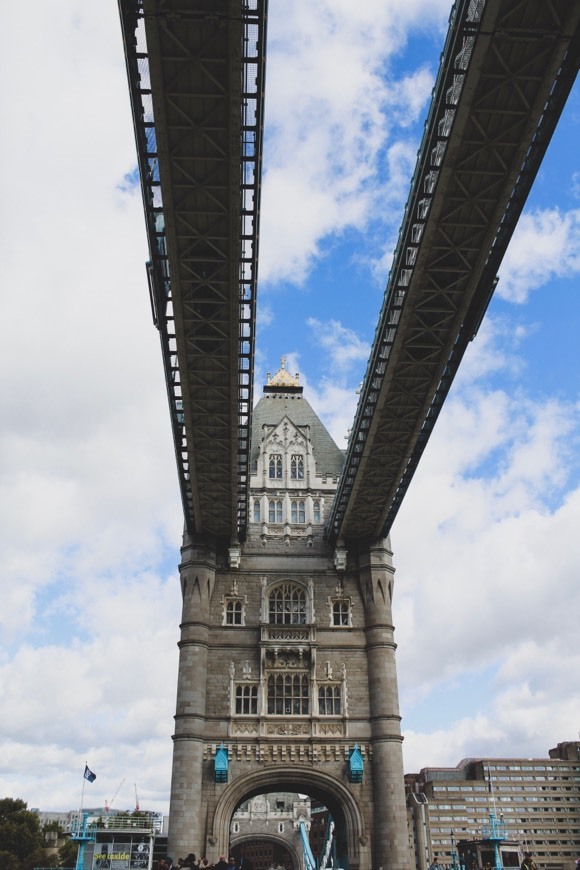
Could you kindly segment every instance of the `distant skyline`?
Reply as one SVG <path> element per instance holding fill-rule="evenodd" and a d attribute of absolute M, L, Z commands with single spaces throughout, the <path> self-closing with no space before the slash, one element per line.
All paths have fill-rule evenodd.
<path fill-rule="evenodd" d="M 168 812 L 180 610 L 178 571 L 182 518 L 158 337 L 151 321 L 145 269 L 147 248 L 117 5 L 60 0 L 50 5 L 33 0 L 5 9 L 1 41 L 5 221 L 2 236 L 0 503 L 0 793 L 48 811 L 73 809 L 79 804 L 85 761 L 98 778 L 84 788 L 86 806 L 102 806 L 119 788 L 116 808 L 133 808 L 135 782 L 142 808 Z M 464 756 L 544 757 L 558 742 L 577 739 L 580 726 L 580 648 L 577 641 L 580 606 L 580 373 L 578 339 L 580 323 L 580 87 L 577 81 L 502 267 L 496 297 L 466 357 L 391 532 L 396 572 L 394 603 L 405 771 L 456 764 Z M 264 175 L 261 224 L 255 397 L 285 354 L 289 370 L 299 372 L 306 396 L 342 449 L 352 422 L 447 28 L 450 4 L 441 0 L 370 0 L 357 6 L 343 0 L 270 0 Z"/>

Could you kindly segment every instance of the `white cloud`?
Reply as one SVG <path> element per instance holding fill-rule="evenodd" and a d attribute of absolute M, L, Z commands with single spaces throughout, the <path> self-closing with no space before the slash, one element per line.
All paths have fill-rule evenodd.
<path fill-rule="evenodd" d="M 317 344 L 324 349 L 323 373 L 318 383 L 314 383 L 302 369 L 300 353 L 296 351 L 287 353 L 287 369 L 299 372 L 305 396 L 323 422 L 340 449 L 346 449 L 348 431 L 352 426 L 358 401 L 357 383 L 352 381 L 353 375 L 361 371 L 361 363 L 368 359 L 370 347 L 355 331 L 344 326 L 338 320 L 321 321 L 315 318 L 307 318 L 307 324 Z"/>
<path fill-rule="evenodd" d="M 258 334 L 261 328 L 263 329 L 272 324 L 275 318 L 275 314 L 271 304 L 270 305 L 267 301 L 261 302 L 257 307 L 256 317 Z"/>
<path fill-rule="evenodd" d="M 498 369 L 485 363 L 500 338 L 491 321 L 481 359 L 470 367 L 451 393 L 391 533 L 398 572 L 394 604 L 407 771 L 427 765 L 455 765 L 466 755 L 538 755 L 562 739 L 574 739 L 580 708 L 579 656 L 575 653 L 576 614 L 580 611 L 580 587 L 577 581 L 580 543 L 576 530 L 580 521 L 580 492 L 576 447 L 580 433 L 580 407 L 573 402 L 536 400 L 521 392 L 509 395 L 501 390 L 488 391 L 479 376 Z M 511 365 L 513 350 L 498 357 Z M 457 720 L 458 700 L 465 715 Z"/>
<path fill-rule="evenodd" d="M 568 277 L 580 272 L 580 210 L 571 210 L 566 212 L 553 208 L 526 213 L 521 217 L 501 267 L 497 293 L 502 297 L 513 302 L 524 302 L 531 291 L 546 283 L 552 276 Z"/>
<path fill-rule="evenodd" d="M 266 170 L 263 185 L 260 280 L 267 282 L 286 280 L 299 285 L 304 282 L 315 259 L 324 255 L 324 239 L 351 227 L 363 229 L 373 217 L 390 223 L 394 216 L 387 207 L 391 186 L 399 196 L 399 176 L 389 177 L 394 165 L 387 149 L 399 147 L 389 141 L 394 125 L 404 128 L 417 119 L 428 98 L 435 72 L 423 66 L 398 81 L 388 75 L 388 62 L 403 49 L 409 27 L 441 25 L 448 11 L 446 3 L 409 2 L 403 10 L 399 3 L 369 2 L 362 7 L 326 2 L 313 4 L 300 0 L 285 7 L 283 16 L 272 16 L 269 26 L 268 87 L 266 106 Z"/>
<path fill-rule="evenodd" d="M 537 327 L 533 326 L 523 326 L 502 318 L 487 314 L 480 327 L 475 340 L 469 344 L 455 380 L 456 388 L 465 389 L 469 384 L 498 373 L 504 373 L 514 379 L 525 369 L 525 361 L 520 351 L 523 343 L 528 336 L 534 333 Z"/>
<path fill-rule="evenodd" d="M 0 36 L 5 126 L 0 144 L 5 212 L 0 279 L 4 292 L 0 337 L 3 425 L 0 434 L 0 702 L 3 708 L 1 791 L 46 809 L 68 809 L 78 805 L 85 759 L 98 775 L 86 799 L 101 805 L 126 777 L 117 806 L 131 806 L 136 781 L 144 807 L 167 809 L 180 599 L 176 570 L 182 520 L 157 334 L 151 322 L 144 264 L 147 252 L 139 192 L 125 182 L 136 161 L 117 6 L 62 0 L 56 5 L 35 1 L 6 7 Z M 485 323 L 458 380 L 472 396 L 460 395 L 440 423 L 392 535 L 399 569 L 396 602 L 402 692 L 406 703 L 437 694 L 442 682 L 492 669 L 495 681 L 491 706 L 445 728 L 414 729 L 421 764 L 433 763 L 440 747 L 448 747 L 450 763 L 484 745 L 491 751 L 519 735 L 522 747 L 555 742 L 554 709 L 562 732 L 578 721 L 576 672 L 578 529 L 580 496 L 566 477 L 567 452 L 578 434 L 575 407 L 483 390 L 480 375 L 518 367 L 517 341 L 502 350 Z M 315 258 L 328 255 L 328 236 L 384 218 L 384 236 L 396 229 L 416 154 L 409 126 L 421 113 L 435 68 L 411 69 L 399 83 L 383 75 L 412 27 L 432 31 L 447 19 L 449 0 L 374 0 L 354 6 L 349 0 L 271 4 L 267 105 L 268 164 L 262 214 L 260 279 L 303 282 Z M 315 321 L 331 365 L 317 382 L 305 376 L 309 335 L 289 337 L 288 369 L 301 372 L 307 396 L 342 448 L 357 405 L 353 372 L 369 350 L 358 334 L 338 321 Z M 503 283 L 517 299 L 551 275 L 576 270 L 577 212 L 530 215 L 506 265 Z M 258 310 L 261 327 L 278 314 L 274 293 Z"/>
<path fill-rule="evenodd" d="M 123 182 L 136 160 L 117 7 L 90 7 L 75 0 L 62 0 L 56 8 L 40 3 L 11 7 L 4 18 L 0 55 L 5 66 L 3 101 L 6 129 L 0 147 L 5 173 L 4 196 L 8 207 L 0 280 L 5 292 L 0 334 L 2 409 L 0 488 L 0 694 L 3 716 L 1 790 L 45 809 L 68 809 L 78 805 L 84 763 L 87 756 L 99 775 L 91 794 L 109 798 L 123 775 L 141 784 L 144 797 L 163 810 L 167 807 L 179 613 L 178 577 L 165 578 L 166 564 L 177 565 L 182 521 L 157 333 L 152 325 L 144 264 L 147 256 L 140 192 Z M 18 37 L 25 32 L 26 51 Z"/>
<path fill-rule="evenodd" d="M 425 722 L 425 731 L 414 728 L 406 731 L 403 747 L 406 772 L 417 771 L 424 766 L 456 766 L 461 759 L 468 757 L 547 757 L 549 749 L 561 741 L 577 739 L 579 705 L 577 697 L 569 688 L 577 684 L 576 676 L 580 662 L 580 656 L 572 651 L 570 662 L 562 659 L 562 649 L 551 659 L 543 646 L 538 651 L 540 659 L 556 668 L 557 690 L 551 691 L 548 682 L 546 691 L 533 690 L 525 679 L 493 697 L 481 697 L 480 704 L 467 710 L 466 715 L 455 720 L 446 727 L 438 727 L 436 716 L 431 715 Z M 525 659 L 524 666 L 528 675 L 534 667 L 533 659 Z M 568 681 L 568 691 L 562 691 L 563 680 Z"/>
<path fill-rule="evenodd" d="M 351 387 L 342 386 L 329 379 L 323 379 L 316 388 L 310 385 L 305 391 L 306 396 L 324 423 L 339 448 L 344 451 L 347 446 L 347 436 L 352 424 L 358 400 L 355 390 Z"/>
<path fill-rule="evenodd" d="M 393 83 L 392 90 L 388 97 L 389 114 L 403 129 L 421 118 L 426 102 L 430 95 L 433 87 L 433 71 L 425 67 L 421 67 L 399 81 Z M 407 176 L 407 184 L 411 177 Z"/>
<path fill-rule="evenodd" d="M 42 771 L 47 780 L 35 786 L 34 803 L 41 801 L 43 809 L 72 807 L 76 801 L 74 777 L 82 774 L 85 756 L 99 777 L 90 794 L 95 803 L 102 804 L 120 778 L 125 775 L 131 783 L 141 780 L 143 795 L 161 809 L 166 807 L 177 665 L 176 631 L 180 604 L 179 585 L 175 577 L 163 582 L 151 574 L 134 579 L 76 585 L 71 591 L 76 617 L 76 635 L 57 644 L 21 645 L 17 652 L 0 667 L 0 680 L 3 708 L 12 711 L 3 721 L 2 734 L 8 752 L 0 784 L 12 794 L 11 782 Z M 71 789 L 68 796 L 57 786 L 54 794 L 51 790 L 52 773 L 59 768 L 62 781 Z"/>
<path fill-rule="evenodd" d="M 370 345 L 359 337 L 354 330 L 344 327 L 339 321 L 331 320 L 324 323 L 313 317 L 307 319 L 307 324 L 315 335 L 317 341 L 325 350 L 328 354 L 326 369 L 338 369 L 338 373 L 345 373 L 352 369 L 354 363 L 367 362 L 370 352 Z"/>

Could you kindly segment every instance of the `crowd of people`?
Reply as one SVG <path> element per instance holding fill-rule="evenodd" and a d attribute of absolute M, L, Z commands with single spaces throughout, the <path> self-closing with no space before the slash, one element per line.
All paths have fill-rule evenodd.
<path fill-rule="evenodd" d="M 238 863 L 232 855 L 227 860 L 225 855 L 220 856 L 218 862 L 212 863 L 205 857 L 198 857 L 194 853 L 190 853 L 184 858 L 180 858 L 175 863 L 172 858 L 168 856 L 159 860 L 157 864 L 158 870 L 182 870 L 182 868 L 189 868 L 189 870 L 253 870 L 253 865 L 250 859 L 242 857 Z"/>
<path fill-rule="evenodd" d="M 533 858 L 533 854 L 527 851 L 520 866 L 520 870 L 540 870 Z M 429 870 L 450 870 L 449 865 L 448 864 L 442 865 L 438 860 L 436 856 L 433 861 L 429 866 Z M 493 870 L 492 864 L 487 863 L 480 869 L 475 861 L 473 861 L 469 870 Z M 576 864 L 576 870 L 580 870 L 580 859 L 577 859 Z M 459 865 L 463 870 L 467 870 L 467 866 L 462 863 Z"/>

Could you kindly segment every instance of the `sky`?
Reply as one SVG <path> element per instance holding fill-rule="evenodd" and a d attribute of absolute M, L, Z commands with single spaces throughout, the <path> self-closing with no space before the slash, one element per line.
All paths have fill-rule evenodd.
<path fill-rule="evenodd" d="M 6 7 L 0 32 L 3 192 L 0 346 L 0 796 L 19 797 L 44 810 L 73 810 L 80 802 L 85 762 L 98 776 L 85 790 L 85 805 L 133 808 L 136 788 L 141 808 L 168 811 L 180 598 L 177 569 L 182 518 L 157 331 L 152 324 L 144 263 L 148 256 L 140 192 L 135 183 L 136 155 L 116 2 L 32 1 Z M 577 739 L 580 726 L 580 462 L 580 371 L 577 335 L 580 324 L 580 87 L 575 86 L 502 267 L 497 291 L 476 340 L 471 344 L 391 533 L 397 571 L 394 602 L 405 772 L 456 764 L 466 756 L 544 757 L 560 741 Z M 255 395 L 286 354 L 290 370 L 300 372 L 305 394 L 341 448 L 352 422 L 447 27 L 449 0 L 294 0 L 270 3 Z"/>

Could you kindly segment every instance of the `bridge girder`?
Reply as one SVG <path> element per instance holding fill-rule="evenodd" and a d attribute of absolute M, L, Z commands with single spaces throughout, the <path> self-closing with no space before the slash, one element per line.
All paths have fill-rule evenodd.
<path fill-rule="evenodd" d="M 154 319 L 160 333 L 178 470 L 186 525 L 191 533 L 200 531 L 235 540 L 246 528 L 253 373 L 257 257 L 262 147 L 266 12 L 267 0 L 119 0 L 150 251 L 148 274 Z"/>
<path fill-rule="evenodd" d="M 329 519 L 329 534 L 344 540 L 386 535 L 390 529 L 469 341 L 474 337 L 496 285 L 498 269 L 577 72 L 580 54 L 580 4 L 561 0 L 514 2 L 503 0 L 466 0 L 455 5 L 389 280 L 349 442 L 344 471 Z"/>

